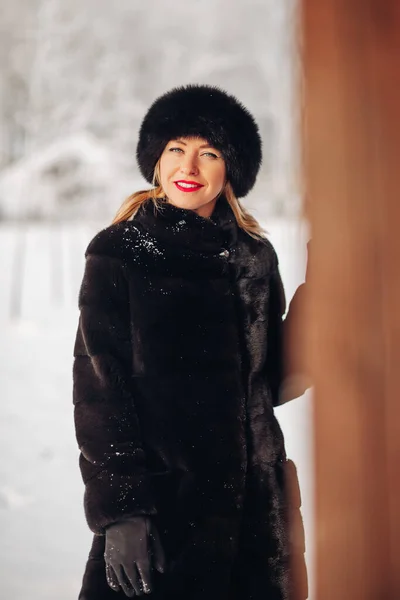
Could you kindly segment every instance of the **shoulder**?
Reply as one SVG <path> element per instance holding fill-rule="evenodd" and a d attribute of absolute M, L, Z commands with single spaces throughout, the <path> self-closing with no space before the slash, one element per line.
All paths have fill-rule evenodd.
<path fill-rule="evenodd" d="M 259 247 L 259 251 L 264 257 L 268 257 L 271 268 L 273 270 L 278 267 L 279 262 L 276 250 L 271 241 L 267 237 L 263 237 L 262 240 L 255 240 Z"/>
<path fill-rule="evenodd" d="M 122 260 L 127 257 L 128 252 L 131 253 L 137 243 L 139 232 L 138 228 L 130 221 L 124 221 L 107 227 L 98 232 L 89 243 L 85 252 L 85 258 L 93 255 L 111 259 Z"/>
<path fill-rule="evenodd" d="M 250 276 L 268 276 L 277 270 L 279 262 L 275 248 L 269 239 L 265 237 L 258 239 L 254 238 L 242 230 L 239 235 L 239 252 L 240 260 Z"/>

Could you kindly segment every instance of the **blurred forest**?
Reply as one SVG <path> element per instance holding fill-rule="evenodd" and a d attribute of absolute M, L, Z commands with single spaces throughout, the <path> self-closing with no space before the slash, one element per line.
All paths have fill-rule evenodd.
<path fill-rule="evenodd" d="M 146 186 L 138 172 L 135 157 L 138 128 L 149 105 L 158 95 L 177 85 L 192 83 L 216 84 L 236 95 L 255 115 L 263 137 L 264 161 L 257 185 L 246 203 L 264 217 L 269 215 L 296 216 L 300 205 L 296 179 L 299 159 L 297 132 L 299 110 L 296 95 L 298 62 L 295 38 L 297 6 L 295 0 L 145 0 L 120 0 L 114 3 L 104 0 L 29 0 L 2 0 L 0 27 L 1 92 L 0 99 L 0 220 L 45 219 L 58 220 L 96 217 L 110 219 L 127 195 Z"/>

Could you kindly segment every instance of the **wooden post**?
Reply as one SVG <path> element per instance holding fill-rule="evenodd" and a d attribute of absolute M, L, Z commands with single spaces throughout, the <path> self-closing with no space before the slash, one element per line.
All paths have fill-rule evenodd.
<path fill-rule="evenodd" d="M 400 594 L 400 6 L 399 0 L 302 0 L 304 81 L 304 173 L 307 192 L 306 213 L 311 222 L 313 245 L 310 261 L 310 295 L 306 310 L 309 364 L 314 382 L 315 425 L 317 600 L 399 600 Z"/>

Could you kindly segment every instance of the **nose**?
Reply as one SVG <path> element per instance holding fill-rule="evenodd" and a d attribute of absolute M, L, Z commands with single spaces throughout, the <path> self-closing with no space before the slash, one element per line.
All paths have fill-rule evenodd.
<path fill-rule="evenodd" d="M 186 175 L 194 175 L 198 174 L 198 169 L 197 162 L 195 157 L 187 154 L 187 155 L 183 156 L 180 168 L 181 173 L 185 174 Z"/>

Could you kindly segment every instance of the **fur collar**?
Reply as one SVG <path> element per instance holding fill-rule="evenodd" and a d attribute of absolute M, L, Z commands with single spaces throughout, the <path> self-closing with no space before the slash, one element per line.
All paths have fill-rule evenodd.
<path fill-rule="evenodd" d="M 233 213 L 225 197 L 221 197 L 217 202 L 211 218 L 203 218 L 190 209 L 179 208 L 169 203 L 165 202 L 160 210 L 156 210 L 151 201 L 144 203 L 134 217 L 133 222 L 139 223 L 151 236 L 162 242 L 164 241 L 171 245 L 202 252 L 214 254 L 224 247 L 229 247 L 236 244 L 238 235 L 238 226 Z"/>

